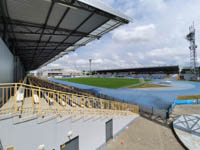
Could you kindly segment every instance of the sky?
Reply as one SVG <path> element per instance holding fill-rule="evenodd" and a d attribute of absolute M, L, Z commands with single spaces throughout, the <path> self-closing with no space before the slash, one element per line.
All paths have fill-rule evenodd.
<path fill-rule="evenodd" d="M 122 12 L 133 19 L 133 21 L 127 25 L 124 25 L 105 35 L 100 40 L 96 40 L 83 47 L 76 50 L 76 51 L 64 56 L 61 58 L 43 68 L 44 69 L 60 68 L 76 70 L 89 70 L 89 59 L 92 59 L 92 70 L 107 69 L 130 68 L 142 67 L 157 66 L 179 65 L 181 68 L 190 65 L 190 53 L 188 47 L 189 43 L 185 38 L 189 31 L 189 26 L 192 26 L 193 20 L 196 30 L 196 44 L 199 45 L 200 41 L 200 14 L 199 12 L 200 0 L 101 0 L 106 4 Z M 200 56 L 200 45 L 197 49 L 197 56 Z M 198 59 L 198 64 L 200 64 L 200 59 Z"/>

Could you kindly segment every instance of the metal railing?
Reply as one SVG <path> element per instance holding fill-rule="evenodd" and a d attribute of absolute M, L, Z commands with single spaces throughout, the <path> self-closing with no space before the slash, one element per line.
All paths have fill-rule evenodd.
<path fill-rule="evenodd" d="M 103 114 L 107 113 L 112 114 L 127 115 L 129 112 L 138 113 L 139 107 L 136 105 L 120 102 L 108 100 L 103 99 L 91 96 L 82 95 L 50 89 L 21 83 L 2 83 L 0 86 L 0 115 L 5 114 L 21 113 L 19 114 L 34 113 L 40 114 L 49 113 L 54 113 L 58 114 L 63 113 L 69 113 L 73 114 L 77 113 L 86 114 L 95 114 L 99 113 Z"/>

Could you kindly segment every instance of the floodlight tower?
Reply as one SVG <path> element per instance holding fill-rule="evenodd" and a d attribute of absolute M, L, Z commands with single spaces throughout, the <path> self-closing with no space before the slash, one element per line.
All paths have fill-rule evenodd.
<path fill-rule="evenodd" d="M 192 69 L 192 70 L 196 76 L 197 74 L 197 69 L 196 71 L 197 63 L 197 55 L 196 51 L 197 45 L 195 43 L 195 33 L 194 22 L 193 25 L 189 27 L 189 34 L 186 35 L 186 39 L 190 42 L 189 50 L 190 48 L 190 65 Z"/>
<path fill-rule="evenodd" d="M 89 59 L 89 62 L 90 72 L 91 74 L 91 71 L 92 59 Z"/>

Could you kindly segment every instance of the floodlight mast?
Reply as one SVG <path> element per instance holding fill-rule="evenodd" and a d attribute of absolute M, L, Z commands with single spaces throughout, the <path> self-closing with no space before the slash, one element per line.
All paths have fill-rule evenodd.
<path fill-rule="evenodd" d="M 92 59 L 89 59 L 89 61 L 90 73 L 91 75 L 91 71 Z"/>
<path fill-rule="evenodd" d="M 186 35 L 186 39 L 190 42 L 189 50 L 190 48 L 190 65 L 192 69 L 192 70 L 196 76 L 197 78 L 197 55 L 196 51 L 197 45 L 195 43 L 195 33 L 194 22 L 193 25 L 189 27 L 189 34 Z"/>

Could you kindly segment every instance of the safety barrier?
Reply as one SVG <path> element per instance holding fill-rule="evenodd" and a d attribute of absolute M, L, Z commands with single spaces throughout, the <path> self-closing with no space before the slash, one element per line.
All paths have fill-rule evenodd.
<path fill-rule="evenodd" d="M 161 117 L 163 119 L 167 119 L 168 117 L 168 111 L 166 110 L 157 109 L 153 107 L 144 106 L 140 105 L 139 107 L 140 109 L 140 113 L 146 113 L 157 116 Z"/>
<path fill-rule="evenodd" d="M 113 114 L 126 115 L 130 112 L 138 113 L 139 107 L 136 105 L 108 100 L 101 99 L 96 97 L 82 95 L 55 90 L 40 87 L 21 83 L 4 83 L 0 85 L 0 95 L 1 95 L 0 99 L 1 103 L 0 114 L 21 113 L 19 114 L 35 113 L 39 114 L 54 113 L 58 114 L 63 113 L 69 113 L 73 114 L 77 113 L 86 114 L 94 114 L 98 113 L 103 114 L 108 113 L 111 115 Z"/>
<path fill-rule="evenodd" d="M 175 105 L 179 105 L 190 104 L 200 104 L 200 100 L 198 99 L 187 99 L 185 100 L 175 100 L 174 103 Z"/>
<path fill-rule="evenodd" d="M 177 104 L 178 105 L 186 105 L 190 104 L 188 105 L 195 104 L 200 104 L 200 100 L 196 97 L 200 97 L 198 96 L 178 96 L 177 99 L 176 98 L 170 106 L 168 110 L 168 114 L 170 115 L 173 111 Z M 180 100 L 182 99 L 180 98 L 186 98 L 184 99 Z M 191 98 L 191 99 L 189 99 L 187 98 Z M 194 99 L 192 99 L 192 98 L 196 98 Z"/>

